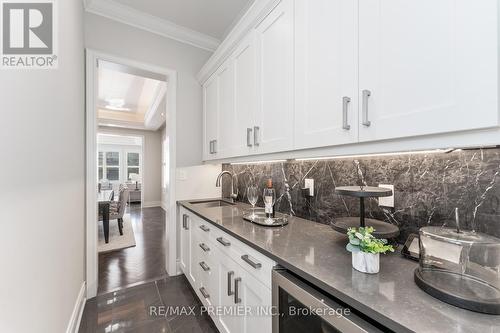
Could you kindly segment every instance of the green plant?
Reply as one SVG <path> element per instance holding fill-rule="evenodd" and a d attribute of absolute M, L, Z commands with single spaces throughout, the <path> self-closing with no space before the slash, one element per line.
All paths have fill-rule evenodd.
<path fill-rule="evenodd" d="M 386 239 L 376 239 L 372 234 L 375 228 L 371 227 L 362 227 L 358 228 L 349 228 L 347 234 L 349 238 L 349 242 L 346 247 L 347 250 L 351 252 L 356 252 L 360 251 L 362 252 L 375 254 L 379 253 L 394 252 L 394 248 L 392 245 L 388 245 Z"/>

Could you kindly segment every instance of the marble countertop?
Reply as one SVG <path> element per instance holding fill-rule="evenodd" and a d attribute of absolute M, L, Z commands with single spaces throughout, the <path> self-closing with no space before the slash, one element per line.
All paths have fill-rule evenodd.
<path fill-rule="evenodd" d="M 417 287 L 413 279 L 413 273 L 418 263 L 404 258 L 398 253 L 381 256 L 380 273 L 373 275 L 361 273 L 351 268 L 351 254 L 344 249 L 348 238 L 325 225 L 294 217 L 290 218 L 287 226 L 275 228 L 264 227 L 242 220 L 243 211 L 252 208 L 248 205 L 240 203 L 232 206 L 206 208 L 202 205 L 191 204 L 197 200 L 179 201 L 177 203 L 274 260 L 280 265 L 291 271 L 357 310 L 396 332 L 500 332 L 500 316 L 482 314 L 458 308 L 435 299 Z"/>

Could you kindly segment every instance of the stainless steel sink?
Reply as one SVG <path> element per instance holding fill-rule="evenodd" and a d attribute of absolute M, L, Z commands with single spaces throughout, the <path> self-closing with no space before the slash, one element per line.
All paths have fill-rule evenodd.
<path fill-rule="evenodd" d="M 190 202 L 190 204 L 195 205 L 203 205 L 203 207 L 209 208 L 214 207 L 218 207 L 231 206 L 235 205 L 234 203 L 223 200 L 217 199 L 216 200 L 198 201 Z"/>

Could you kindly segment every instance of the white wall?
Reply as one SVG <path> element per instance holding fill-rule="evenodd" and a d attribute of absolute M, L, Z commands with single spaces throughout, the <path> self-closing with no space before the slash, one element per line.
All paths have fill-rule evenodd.
<path fill-rule="evenodd" d="M 85 46 L 109 54 L 175 70 L 178 74 L 177 99 L 177 166 L 181 167 L 201 164 L 202 150 L 202 92 L 201 87 L 195 76 L 211 54 L 210 52 L 191 46 L 93 14 L 86 13 L 84 18 L 85 32 Z"/>
<path fill-rule="evenodd" d="M 3 158 L 0 164 L 0 182 L 2 186 L 0 193 L 1 228 L 0 237 L 1 250 L 0 305 L 0 332 L 65 332 L 84 280 L 84 180 L 85 176 L 84 135 L 84 66 L 82 8 L 82 0 L 58 0 L 59 35 L 59 68 L 54 70 L 2 70 L 0 76 L 0 111 L 2 119 L 2 128 L 0 132 L 0 151 Z"/>
<path fill-rule="evenodd" d="M 159 206 L 161 203 L 161 167 L 162 163 L 161 156 L 162 152 L 161 139 L 161 130 L 157 131 L 146 131 L 121 128 L 107 127 L 99 127 L 99 133 L 124 135 L 139 136 L 144 136 L 144 143 L 143 170 L 142 175 L 143 177 L 144 199 L 143 206 Z"/>

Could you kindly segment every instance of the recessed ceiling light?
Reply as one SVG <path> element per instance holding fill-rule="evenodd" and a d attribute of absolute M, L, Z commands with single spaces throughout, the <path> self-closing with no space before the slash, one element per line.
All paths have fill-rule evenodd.
<path fill-rule="evenodd" d="M 115 98 L 112 99 L 107 99 L 106 101 L 108 104 L 104 107 L 107 109 L 117 111 L 129 111 L 132 109 L 124 107 L 125 103 L 125 102 L 123 99 Z"/>

